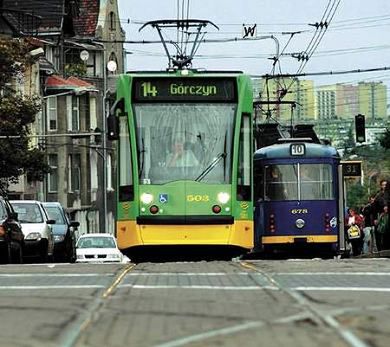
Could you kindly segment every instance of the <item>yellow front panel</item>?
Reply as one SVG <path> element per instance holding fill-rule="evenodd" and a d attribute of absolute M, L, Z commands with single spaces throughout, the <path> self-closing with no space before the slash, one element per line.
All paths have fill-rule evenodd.
<path fill-rule="evenodd" d="M 262 239 L 262 243 L 265 244 L 277 244 L 294 243 L 294 239 L 301 238 L 306 238 L 307 242 L 310 243 L 334 243 L 338 241 L 338 239 L 337 235 L 321 235 L 317 236 L 309 235 L 301 235 L 299 236 L 263 236 Z"/>
<path fill-rule="evenodd" d="M 253 247 L 253 223 L 250 221 L 239 221 L 232 225 L 137 225 L 135 221 L 118 221 L 117 226 L 117 232 L 118 248 L 125 249 L 133 246 L 150 245 L 232 245 L 250 249 Z"/>

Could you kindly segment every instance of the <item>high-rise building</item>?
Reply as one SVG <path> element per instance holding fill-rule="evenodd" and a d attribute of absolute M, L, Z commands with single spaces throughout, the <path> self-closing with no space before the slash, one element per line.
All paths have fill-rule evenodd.
<path fill-rule="evenodd" d="M 328 85 L 317 88 L 316 93 L 316 100 L 315 104 L 316 116 L 316 120 L 323 121 L 321 120 L 335 119 L 337 118 L 336 103 L 336 99 L 337 92 L 336 85 Z"/>
<path fill-rule="evenodd" d="M 387 119 L 387 90 L 385 85 L 381 82 L 359 82 L 358 86 L 359 102 L 359 113 L 366 115 L 366 121 L 371 122 L 380 119 Z"/>

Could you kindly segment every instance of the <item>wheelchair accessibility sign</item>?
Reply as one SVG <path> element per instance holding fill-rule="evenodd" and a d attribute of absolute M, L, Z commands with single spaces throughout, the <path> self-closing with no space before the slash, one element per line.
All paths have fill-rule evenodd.
<path fill-rule="evenodd" d="M 167 203 L 168 201 L 168 194 L 159 194 L 159 202 L 162 203 Z"/>

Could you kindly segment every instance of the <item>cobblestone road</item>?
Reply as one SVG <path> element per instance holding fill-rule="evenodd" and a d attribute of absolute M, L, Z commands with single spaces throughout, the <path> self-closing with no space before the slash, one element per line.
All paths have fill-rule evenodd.
<path fill-rule="evenodd" d="M 389 346 L 390 334 L 387 328 L 390 322 L 390 261 L 386 259 L 349 259 L 340 261 L 328 260 L 254 261 L 159 263 L 144 263 L 136 265 L 67 265 L 7 266 L 0 267 L 0 315 L 8 318 L 2 321 L 0 346 L 74 346 L 78 347 L 99 346 L 236 346 L 240 344 L 247 346 L 271 345 L 276 346 Z"/>

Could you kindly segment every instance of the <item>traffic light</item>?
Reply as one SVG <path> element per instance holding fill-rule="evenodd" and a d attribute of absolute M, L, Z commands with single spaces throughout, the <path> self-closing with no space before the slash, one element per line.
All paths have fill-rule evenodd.
<path fill-rule="evenodd" d="M 361 143 L 365 142 L 366 138 L 365 133 L 365 116 L 361 114 L 359 114 L 355 116 L 355 128 L 356 142 L 360 142 Z"/>

